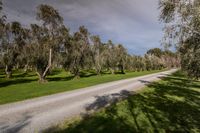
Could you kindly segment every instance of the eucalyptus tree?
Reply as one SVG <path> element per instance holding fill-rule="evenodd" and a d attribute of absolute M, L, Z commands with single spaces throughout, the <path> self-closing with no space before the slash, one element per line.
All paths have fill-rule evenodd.
<path fill-rule="evenodd" d="M 105 59 L 103 59 L 105 63 L 104 62 L 104 67 L 108 69 L 113 74 L 115 73 L 117 66 L 116 50 L 115 46 L 111 40 L 108 40 L 107 44 L 106 42 L 104 46 L 103 57 Z"/>
<path fill-rule="evenodd" d="M 115 74 L 117 66 L 117 62 L 116 47 L 115 46 L 111 40 L 109 40 L 107 44 L 108 46 L 108 65 L 112 74 Z"/>
<path fill-rule="evenodd" d="M 168 68 L 179 67 L 180 65 L 179 66 L 180 62 L 179 55 L 176 51 L 176 53 L 166 49 L 165 51 L 164 49 L 164 51 L 159 48 L 152 48 L 154 49 L 149 49 L 146 54 L 150 56 L 155 56 L 155 60 L 156 58 L 157 62 L 161 63 L 159 65 L 161 68 L 164 67 Z M 156 65 L 158 64 L 153 63 Z M 152 63 L 154 62 L 152 61 L 151 61 Z"/>
<path fill-rule="evenodd" d="M 114 52 L 116 55 L 117 65 L 122 74 L 125 74 L 124 68 L 125 70 L 125 64 L 129 62 L 125 62 L 127 61 L 127 50 L 123 47 L 124 46 L 120 44 L 116 46 L 115 47 L 115 51 Z"/>
<path fill-rule="evenodd" d="M 167 44 L 176 43 L 180 53 L 181 57 L 181 64 L 183 69 L 187 71 L 188 75 L 197 79 L 200 77 L 199 57 L 200 45 L 199 47 L 200 27 L 200 1 L 198 0 L 180 0 L 182 1 L 174 0 L 175 1 L 169 0 L 160 0 L 160 7 L 161 11 L 160 18 L 165 24 L 166 22 L 165 31 L 165 35 L 164 39 Z"/>
<path fill-rule="evenodd" d="M 13 35 L 11 36 L 13 39 L 13 43 L 15 47 L 14 50 L 16 54 L 16 64 L 15 64 L 18 69 L 19 65 L 23 65 L 23 54 L 22 54 L 26 45 L 27 35 L 27 29 L 23 28 L 19 22 L 12 22 L 11 28 Z"/>
<path fill-rule="evenodd" d="M 34 52 L 34 48 L 33 50 L 31 46 L 33 40 L 31 39 L 33 39 L 32 36 L 33 38 L 31 31 L 31 29 L 23 28 L 23 32 L 24 36 L 23 43 L 24 44 L 22 49 L 19 51 L 21 52 L 19 58 L 20 58 L 19 60 L 20 66 L 24 68 L 24 72 L 28 72 L 26 71 L 30 68 L 32 68 L 31 65 L 31 61 L 33 60 L 31 60 L 33 52 Z"/>
<path fill-rule="evenodd" d="M 57 59 L 59 59 L 58 64 L 62 65 L 62 66 L 65 70 L 69 70 L 70 66 L 71 60 L 73 60 L 70 55 L 71 55 L 72 51 L 73 53 L 72 40 L 73 38 L 71 34 L 69 32 L 71 31 L 64 25 L 63 24 L 61 28 L 60 26 L 59 32 L 60 30 L 59 34 L 60 32 L 59 39 L 60 40 L 59 43 L 61 44 L 60 49 L 58 53 Z"/>
<path fill-rule="evenodd" d="M 11 29 L 11 24 L 9 23 L 5 23 L 7 24 L 2 25 L 2 31 L 3 31 L 1 35 L 1 50 L 2 56 L 0 57 L 2 57 L 1 61 L 5 68 L 6 77 L 9 78 L 12 76 L 12 69 L 14 64 L 15 58 L 13 49 L 12 40 L 10 36 L 12 34 Z"/>
<path fill-rule="evenodd" d="M 136 66 L 136 70 L 138 71 L 142 71 L 146 70 L 145 58 L 140 56 L 136 56 L 136 62 L 135 60 Z"/>
<path fill-rule="evenodd" d="M 5 67 L 6 77 L 9 78 L 12 76 L 12 70 L 15 65 L 16 67 L 16 64 L 19 64 L 20 58 L 23 48 L 25 44 L 24 39 L 25 41 L 26 36 L 23 28 L 19 22 L 11 22 L 13 23 L 8 23 L 4 26 L 3 31 L 2 41 L 1 42 L 3 55 L 2 53 L 2 61 Z"/>
<path fill-rule="evenodd" d="M 147 54 L 150 54 L 155 56 L 160 57 L 162 56 L 163 52 L 160 48 L 152 48 L 154 49 L 149 49 L 147 52 Z"/>
<path fill-rule="evenodd" d="M 6 25 L 6 17 L 7 16 L 3 15 L 2 8 L 3 10 L 3 4 L 1 0 L 0 1 L 0 63 L 1 63 L 0 67 L 2 67 L 2 63 L 3 51 L 3 45 L 2 45 L 4 41 L 5 37 L 5 31 L 6 27 L 5 29 Z"/>
<path fill-rule="evenodd" d="M 69 54 L 70 58 L 69 62 L 70 66 L 69 69 L 72 74 L 74 74 L 75 78 L 79 78 L 80 76 L 80 70 L 85 67 L 83 66 L 86 65 L 86 61 L 88 56 L 89 53 L 90 55 L 90 48 L 89 37 L 89 33 L 87 29 L 83 26 L 81 26 L 78 32 L 74 33 L 73 37 L 71 41 L 72 52 Z"/>
<path fill-rule="evenodd" d="M 129 55 L 128 53 L 126 62 L 125 66 L 126 70 L 132 71 L 136 72 L 134 71 L 142 71 L 146 70 L 145 58 L 141 56 L 131 55 Z"/>
<path fill-rule="evenodd" d="M 41 21 L 42 21 L 43 25 L 41 26 L 36 25 L 32 25 L 32 28 L 35 40 L 35 41 L 32 42 L 36 44 L 37 46 L 33 47 L 40 51 L 37 51 L 38 56 L 35 56 L 34 59 L 34 66 L 36 67 L 36 71 L 39 77 L 39 81 L 42 82 L 44 82 L 47 75 L 49 71 L 52 66 L 53 57 L 59 44 L 59 29 L 63 24 L 63 19 L 60 15 L 58 11 L 52 7 L 51 6 L 42 4 L 43 5 L 38 6 L 37 15 L 37 19 Z M 39 49 L 36 47 L 38 46 L 42 48 L 40 49 Z M 48 56 L 45 54 L 48 53 Z"/>
<path fill-rule="evenodd" d="M 97 75 L 100 75 L 102 71 L 104 62 L 103 57 L 103 52 L 104 48 L 100 38 L 99 36 L 92 36 L 91 39 L 93 44 L 92 49 L 92 57 L 94 58 L 92 58 L 94 65 Z"/>

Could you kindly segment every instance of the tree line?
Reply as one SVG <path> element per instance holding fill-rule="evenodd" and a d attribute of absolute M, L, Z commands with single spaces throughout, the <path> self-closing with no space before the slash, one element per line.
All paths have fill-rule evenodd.
<path fill-rule="evenodd" d="M 179 66 L 178 54 L 172 52 L 167 50 L 163 51 L 157 48 L 149 50 L 145 56 L 128 55 L 127 49 L 121 44 L 114 44 L 110 39 L 108 42 L 104 43 L 98 35 L 91 35 L 86 27 L 80 26 L 78 31 L 71 34 L 69 28 L 64 25 L 62 16 L 60 16 L 59 12 L 51 6 L 43 4 L 37 7 L 36 18 L 41 24 L 31 24 L 27 27 L 23 27 L 19 22 L 7 22 L 6 17 L 2 12 L 3 6 L 1 1 L 0 4 L 0 11 L 1 15 L 0 22 L 0 57 L 1 67 L 5 69 L 6 77 L 11 78 L 13 69 L 23 68 L 25 72 L 29 69 L 36 72 L 40 82 L 45 82 L 46 77 L 53 68 L 62 68 L 74 75 L 74 77 L 79 78 L 81 70 L 95 70 L 97 75 L 101 75 L 102 71 L 110 71 L 113 75 L 118 71 L 124 74 L 125 70 L 132 71 L 154 70 Z"/>

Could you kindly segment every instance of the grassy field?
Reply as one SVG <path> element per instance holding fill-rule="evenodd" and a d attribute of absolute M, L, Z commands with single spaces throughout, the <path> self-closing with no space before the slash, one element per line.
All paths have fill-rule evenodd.
<path fill-rule="evenodd" d="M 97 76 L 92 72 L 82 72 L 81 74 L 81 78 L 79 79 L 74 80 L 73 77 L 66 72 L 61 70 L 54 70 L 47 78 L 49 82 L 44 84 L 40 84 L 38 83 L 38 79 L 35 73 L 31 72 L 27 73 L 25 73 L 22 71 L 14 71 L 13 74 L 13 78 L 11 79 L 5 79 L 5 75 L 2 69 L 0 72 L 0 104 L 4 104 L 23 100 L 32 98 L 37 97 L 63 92 L 81 88 L 99 84 L 113 81 L 123 79 L 140 76 L 154 73 L 159 72 L 162 70 L 152 71 L 134 72 L 130 72 L 126 74 L 119 74 L 113 75 L 109 74 L 105 74 L 101 76 Z"/>
<path fill-rule="evenodd" d="M 165 78 L 159 82 L 152 83 L 145 89 L 141 92 L 130 96 L 125 100 L 115 103 L 111 106 L 96 113 L 90 116 L 86 115 L 81 119 L 71 122 L 69 122 L 60 128 L 53 128 L 49 131 L 54 131 L 57 133 L 131 133 L 135 132 L 148 133 L 168 133 L 173 132 L 196 133 L 200 133 L 200 82 L 195 81 L 191 81 L 185 78 L 184 73 L 178 72 L 166 78 Z"/>

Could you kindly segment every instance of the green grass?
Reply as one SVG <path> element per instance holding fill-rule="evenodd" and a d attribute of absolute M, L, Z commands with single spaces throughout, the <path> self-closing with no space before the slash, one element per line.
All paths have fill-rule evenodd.
<path fill-rule="evenodd" d="M 64 125 L 58 128 L 54 127 L 50 131 L 58 133 L 132 133 L 136 132 L 147 133 L 169 133 L 173 132 L 196 133 L 200 133 L 200 82 L 190 80 L 186 79 L 183 73 L 178 72 L 170 76 L 166 77 L 159 82 L 156 82 L 151 84 L 141 92 L 134 95 L 130 95 L 127 99 L 115 103 L 111 106 L 101 110 L 96 113 L 92 115 L 83 117 L 82 119 L 78 119 L 72 122 L 68 122 Z M 105 96 L 101 98 L 106 99 Z"/>
<path fill-rule="evenodd" d="M 81 77 L 80 79 L 74 80 L 73 77 L 66 72 L 65 71 L 57 70 L 53 71 L 50 76 L 47 77 L 49 82 L 44 84 L 39 84 L 37 80 L 39 79 L 37 77 L 34 72 L 24 73 L 21 71 L 14 71 L 13 74 L 13 78 L 8 80 L 6 79 L 2 69 L 0 72 L 0 104 L 4 104 L 13 102 L 20 101 L 32 98 L 37 97 L 53 94 L 68 91 L 78 89 L 99 84 L 118 80 L 123 79 L 140 76 L 153 73 L 159 72 L 162 70 L 152 71 L 134 72 L 130 72 L 124 75 L 122 74 L 111 75 L 109 74 L 105 74 L 101 76 L 95 76 L 94 72 L 82 72 Z"/>

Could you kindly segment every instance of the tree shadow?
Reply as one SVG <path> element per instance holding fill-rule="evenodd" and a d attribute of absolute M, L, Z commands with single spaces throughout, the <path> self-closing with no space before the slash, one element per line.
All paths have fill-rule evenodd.
<path fill-rule="evenodd" d="M 59 70 L 54 70 L 50 72 L 49 71 L 49 76 L 60 75 L 58 74 L 62 73 L 62 70 L 61 70 L 57 69 Z"/>
<path fill-rule="evenodd" d="M 73 76 L 67 76 L 65 77 L 48 77 L 47 79 L 49 82 L 54 81 L 66 81 L 71 80 L 75 77 Z"/>
<path fill-rule="evenodd" d="M 17 121 L 14 125 L 4 124 L 5 123 L 0 123 L 0 132 L 7 133 L 18 133 L 19 132 L 30 123 L 30 119 L 33 117 L 30 116 L 25 114 L 22 120 Z"/>
<path fill-rule="evenodd" d="M 19 79 L 12 79 L 0 81 L 0 89 L 2 87 L 6 87 L 12 85 L 21 84 L 28 83 L 39 80 L 37 78 L 33 79 L 25 79 L 21 78 Z"/>
<path fill-rule="evenodd" d="M 146 85 L 151 84 L 151 82 L 143 80 L 137 80 Z"/>
<path fill-rule="evenodd" d="M 107 95 L 99 96 L 94 97 L 97 99 L 94 102 L 85 106 L 86 111 L 88 112 L 93 111 L 91 112 L 95 111 L 99 111 L 98 110 L 109 106 L 116 103 L 121 100 L 126 98 L 132 94 L 133 92 L 132 93 L 128 91 L 124 90 L 123 90 L 119 93 L 115 93 Z"/>
<path fill-rule="evenodd" d="M 135 133 L 152 132 L 200 132 L 200 91 L 194 90 L 194 86 L 198 90 L 200 83 L 196 81 L 192 81 L 187 79 L 184 79 L 182 75 L 175 73 L 176 74 L 162 79 L 162 82 L 156 82 L 149 84 L 147 84 L 149 88 L 142 93 L 132 95 L 122 94 L 114 94 L 97 97 L 95 102 L 85 107 L 87 112 L 93 111 L 97 113 L 87 113 L 83 115 L 82 119 L 71 123 L 68 123 L 66 128 L 57 128 L 51 129 L 52 132 L 63 133 L 91 133 L 89 132 L 98 133 L 105 133 L 109 132 L 120 133 L 124 132 L 128 133 L 137 132 Z M 97 111 L 102 108 L 104 108 L 103 110 Z M 120 103 L 119 100 L 123 100 Z"/>
<path fill-rule="evenodd" d="M 96 72 L 92 71 L 87 71 L 89 72 L 85 71 L 81 71 L 80 73 L 80 77 L 84 78 L 85 77 L 97 76 Z"/>
<path fill-rule="evenodd" d="M 35 77 L 37 75 L 35 74 L 25 72 L 23 73 L 15 74 L 11 77 L 14 78 L 22 78 L 27 77 L 25 78 L 30 77 Z"/>

